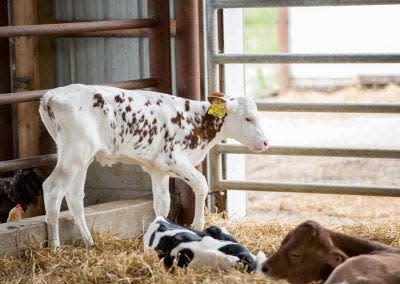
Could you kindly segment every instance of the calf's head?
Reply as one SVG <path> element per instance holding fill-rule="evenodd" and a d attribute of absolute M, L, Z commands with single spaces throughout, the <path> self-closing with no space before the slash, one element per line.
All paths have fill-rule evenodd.
<path fill-rule="evenodd" d="M 226 115 L 224 125 L 224 130 L 225 134 L 228 138 L 232 138 L 238 141 L 247 147 L 252 151 L 257 152 L 261 152 L 267 149 L 268 145 L 268 141 L 261 126 L 260 116 L 259 115 L 256 104 L 249 97 L 240 97 L 236 98 L 222 97 L 219 93 L 214 93 L 208 98 L 211 103 L 212 104 L 219 101 L 225 105 L 226 111 Z"/>
<path fill-rule="evenodd" d="M 328 231 L 324 229 L 321 225 L 313 221 L 308 221 L 301 224 L 287 234 L 276 253 L 269 258 L 263 265 L 262 269 L 265 274 L 274 278 L 285 279 L 292 283 L 307 283 L 312 281 L 325 280 L 336 266 L 340 264 L 348 258 L 346 254 L 335 246 L 331 239 Z"/>

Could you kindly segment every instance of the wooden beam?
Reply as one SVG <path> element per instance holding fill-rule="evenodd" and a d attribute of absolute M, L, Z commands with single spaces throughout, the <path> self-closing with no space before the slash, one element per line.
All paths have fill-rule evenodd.
<path fill-rule="evenodd" d="M 5 160 L 9 160 L 13 158 L 13 143 L 12 120 L 12 109 L 10 105 L 4 105 L 0 107 L 0 130 L 1 136 L 0 157 L 0 161 Z M 9 40 L 3 37 L 0 41 L 0 93 L 7 93 L 11 91 L 10 60 Z M 8 17 L 7 0 L 0 0 L 0 26 L 8 26 Z M 2 173 L 0 177 L 10 175 L 13 173 Z"/>
<path fill-rule="evenodd" d="M 39 69 L 38 46 L 38 39 L 35 37 L 19 37 L 14 39 L 15 47 L 15 78 L 14 83 L 16 91 L 25 91 L 39 88 Z M 38 102 L 30 102 L 28 103 L 21 103 L 17 105 L 18 127 L 18 134 L 19 156 L 22 158 L 40 154 L 40 118 L 38 112 Z M 13 25 L 26 25 L 37 24 L 37 0 L 28 1 L 22 0 L 13 0 Z"/>

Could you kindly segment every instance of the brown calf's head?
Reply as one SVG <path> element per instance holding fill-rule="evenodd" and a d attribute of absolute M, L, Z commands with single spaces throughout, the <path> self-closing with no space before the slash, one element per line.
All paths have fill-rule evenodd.
<path fill-rule="evenodd" d="M 332 241 L 327 230 L 326 230 L 319 224 L 313 221 L 306 221 L 298 226 L 287 234 L 276 253 L 269 258 L 263 265 L 263 272 L 267 275 L 275 278 L 284 279 L 292 283 L 307 283 L 312 281 L 325 280 L 329 275 L 333 269 L 347 259 L 347 255 L 335 246 Z"/>

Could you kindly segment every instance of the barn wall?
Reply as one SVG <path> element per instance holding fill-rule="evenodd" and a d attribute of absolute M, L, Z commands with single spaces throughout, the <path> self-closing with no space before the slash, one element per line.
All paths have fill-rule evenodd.
<path fill-rule="evenodd" d="M 57 82 L 59 86 L 77 82 L 90 84 L 144 78 L 149 76 L 148 61 L 148 40 L 144 38 L 63 38 L 56 41 L 56 64 Z M 90 203 L 113 199 L 132 197 L 140 192 L 151 190 L 151 182 L 149 176 L 142 171 L 140 167 L 127 165 L 116 165 L 111 168 L 103 168 L 95 161 L 89 168 L 86 184 L 86 202 Z M 55 20 L 70 21 L 128 19 L 144 18 L 147 14 L 146 1 L 138 0 L 101 1 L 97 0 L 56 0 L 54 4 Z"/>

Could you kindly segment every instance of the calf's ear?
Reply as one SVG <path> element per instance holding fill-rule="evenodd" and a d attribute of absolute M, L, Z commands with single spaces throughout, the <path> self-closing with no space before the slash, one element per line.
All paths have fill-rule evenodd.
<path fill-rule="evenodd" d="M 329 264 L 334 268 L 341 264 L 342 263 L 348 258 L 348 256 L 342 252 L 337 250 L 333 250 L 329 252 L 326 259 Z"/>
<path fill-rule="evenodd" d="M 226 102 L 226 98 L 225 98 L 223 93 L 216 92 L 212 92 L 208 98 L 207 97 L 208 101 L 212 104 L 219 103 L 224 103 Z"/>

